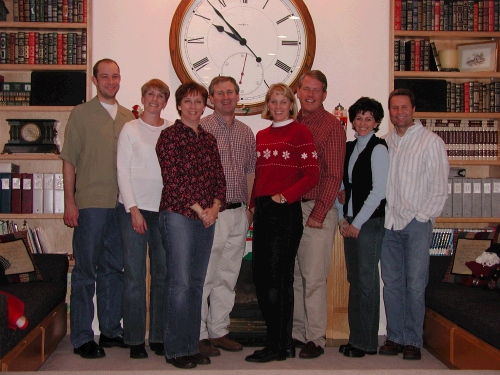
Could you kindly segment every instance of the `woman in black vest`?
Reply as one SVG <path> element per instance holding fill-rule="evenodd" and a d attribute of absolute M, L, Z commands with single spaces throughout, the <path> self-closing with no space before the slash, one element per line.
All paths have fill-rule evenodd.
<path fill-rule="evenodd" d="M 389 164 L 389 157 L 386 142 L 375 135 L 384 116 L 383 106 L 377 101 L 367 97 L 361 97 L 349 109 L 349 119 L 355 131 L 356 140 L 347 142 L 344 167 L 343 186 L 345 199 L 343 207 L 337 201 L 339 216 L 339 227 L 344 239 L 344 246 L 348 281 L 350 285 L 348 311 L 348 316 L 350 331 L 349 344 L 340 346 L 340 352 L 349 357 L 362 357 L 366 354 L 373 355 L 377 353 L 379 317 L 379 262 L 384 231 L 385 193 Z"/>

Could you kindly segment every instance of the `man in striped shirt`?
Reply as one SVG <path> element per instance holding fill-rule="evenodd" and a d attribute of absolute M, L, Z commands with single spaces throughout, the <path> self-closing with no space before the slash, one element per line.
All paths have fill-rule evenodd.
<path fill-rule="evenodd" d="M 217 76 L 209 85 L 209 97 L 214 106 L 214 113 L 202 119 L 201 124 L 204 129 L 214 135 L 216 139 L 226 180 L 226 209 L 218 215 L 212 249 L 203 290 L 199 351 L 206 356 L 216 356 L 221 354 L 218 348 L 228 351 L 239 351 L 243 349 L 242 345 L 228 337 L 229 315 L 233 307 L 235 298 L 235 288 L 241 265 L 246 243 L 246 236 L 249 224 L 252 220 L 252 213 L 246 208 L 252 190 L 255 173 L 256 151 L 255 136 L 249 127 L 235 118 L 235 111 L 239 98 L 239 88 L 233 77 Z"/>
<path fill-rule="evenodd" d="M 416 360 L 421 358 L 420 349 L 423 343 L 423 323 L 425 311 L 425 289 L 427 284 L 429 271 L 429 251 L 435 219 L 440 215 L 447 197 L 447 183 L 449 171 L 449 164 L 444 143 L 440 137 L 423 127 L 421 123 L 413 119 L 416 107 L 414 94 L 409 89 L 396 89 L 390 95 L 388 100 L 390 117 L 395 129 L 386 136 L 389 152 L 390 163 L 386 193 L 385 233 L 382 245 L 381 261 L 382 277 L 384 284 L 383 294 L 387 319 L 387 339 L 384 345 L 380 347 L 379 354 L 394 355 L 403 352 L 403 359 Z"/>

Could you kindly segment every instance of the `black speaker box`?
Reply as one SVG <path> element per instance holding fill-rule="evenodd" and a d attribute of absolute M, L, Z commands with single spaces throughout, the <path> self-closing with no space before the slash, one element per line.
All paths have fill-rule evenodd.
<path fill-rule="evenodd" d="M 434 79 L 394 79 L 394 89 L 405 88 L 409 89 L 414 93 L 416 101 L 416 112 L 446 112 L 446 98 L 447 84 L 446 80 Z"/>
<path fill-rule="evenodd" d="M 33 71 L 31 74 L 31 90 L 30 106 L 74 106 L 82 103 L 86 101 L 86 73 L 82 71 Z"/>

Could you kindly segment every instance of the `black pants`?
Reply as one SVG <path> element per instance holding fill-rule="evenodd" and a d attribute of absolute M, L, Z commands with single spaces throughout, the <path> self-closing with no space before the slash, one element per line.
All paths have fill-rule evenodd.
<path fill-rule="evenodd" d="M 269 196 L 256 198 L 256 203 L 253 228 L 253 238 L 252 263 L 253 275 L 258 302 L 267 326 L 267 345 L 279 350 L 291 348 L 292 342 L 293 305 L 294 301 L 293 280 L 295 259 L 303 231 L 301 206 L 300 202 L 280 204 L 273 201 Z"/>

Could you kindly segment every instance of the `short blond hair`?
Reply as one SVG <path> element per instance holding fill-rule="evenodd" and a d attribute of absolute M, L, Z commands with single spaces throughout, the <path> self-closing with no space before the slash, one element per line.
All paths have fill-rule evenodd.
<path fill-rule="evenodd" d="M 152 79 L 147 82 L 141 87 L 141 96 L 144 96 L 148 90 L 153 89 L 153 90 L 157 90 L 164 95 L 167 102 L 170 96 L 170 91 L 168 85 L 161 80 L 159 79 Z"/>
<path fill-rule="evenodd" d="M 298 113 L 298 109 L 295 96 L 293 92 L 288 85 L 281 83 L 271 84 L 266 94 L 264 106 L 261 117 L 265 119 L 273 120 L 273 116 L 270 113 L 268 105 L 270 98 L 273 93 L 281 93 L 292 102 L 292 106 L 290 114 L 290 118 L 296 119 Z"/>

